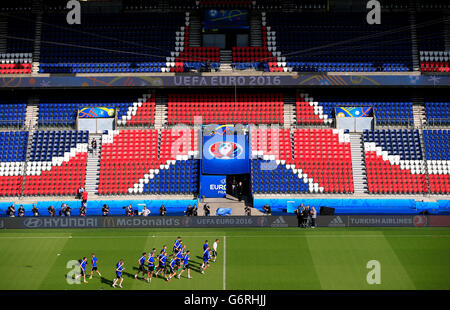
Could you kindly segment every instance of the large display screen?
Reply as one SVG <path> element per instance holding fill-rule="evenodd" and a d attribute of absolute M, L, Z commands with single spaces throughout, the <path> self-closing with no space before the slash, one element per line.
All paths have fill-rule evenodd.
<path fill-rule="evenodd" d="M 202 173 L 207 174 L 225 175 L 232 174 L 242 174 L 249 173 L 249 165 L 248 134 L 244 131 L 240 130 L 236 131 L 234 126 L 227 125 L 219 126 L 215 126 L 211 131 L 211 125 L 204 127 L 203 133 L 202 166 Z"/>

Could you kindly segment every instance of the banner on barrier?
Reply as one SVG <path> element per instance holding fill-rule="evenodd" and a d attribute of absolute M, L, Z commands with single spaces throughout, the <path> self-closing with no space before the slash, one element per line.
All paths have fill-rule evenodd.
<path fill-rule="evenodd" d="M 200 175 L 200 196 L 208 198 L 221 198 L 226 197 L 226 176 L 222 175 Z"/>
<path fill-rule="evenodd" d="M 294 227 L 298 226 L 298 220 L 296 216 L 222 216 L 200 217 L 172 216 L 161 217 L 157 216 L 153 217 L 124 217 L 120 216 L 102 217 L 28 217 L 4 218 L 0 219 L 0 229 L 35 229 L 58 228 L 178 228 L 188 227 L 194 228 L 235 227 L 271 227 L 275 228 L 286 227 Z M 450 227 L 450 216 L 444 215 L 429 216 L 419 215 L 412 216 L 406 215 L 391 216 L 387 215 L 373 216 L 318 216 L 315 223 L 319 227 Z"/>
<path fill-rule="evenodd" d="M 351 117 L 355 118 L 368 117 L 373 117 L 373 108 L 371 107 L 336 107 L 336 117 L 340 118 L 343 117 Z"/>
<path fill-rule="evenodd" d="M 114 108 L 100 107 L 91 107 L 87 108 L 83 108 L 78 111 L 78 117 L 81 118 L 113 118 L 115 115 L 115 110 Z"/>

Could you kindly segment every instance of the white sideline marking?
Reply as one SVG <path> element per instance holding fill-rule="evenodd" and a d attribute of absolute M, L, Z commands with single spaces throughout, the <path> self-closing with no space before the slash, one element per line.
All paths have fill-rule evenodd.
<path fill-rule="evenodd" d="M 226 290 L 226 236 L 222 237 L 224 238 L 223 255 L 223 261 L 224 259 L 223 268 L 223 290 Z"/>
<path fill-rule="evenodd" d="M 228 237 L 243 238 L 259 238 L 263 237 L 274 238 L 284 238 L 288 237 L 293 238 L 301 237 L 316 238 L 342 238 L 349 237 L 353 238 L 357 237 L 362 238 L 402 237 L 408 238 L 413 237 L 450 237 L 450 235 L 437 235 L 439 234 L 431 235 L 382 235 L 384 234 L 376 235 L 348 235 L 342 234 L 340 235 L 273 235 L 275 236 L 267 235 L 238 235 L 230 236 Z M 148 238 L 150 235 L 130 235 L 128 236 L 0 236 L 0 239 L 116 239 L 139 238 Z M 196 235 L 194 236 L 184 235 L 184 237 L 189 238 L 204 238 L 204 236 L 200 236 Z M 162 237 L 164 238 L 173 237 L 174 235 L 168 236 L 154 236 L 157 237 Z"/>

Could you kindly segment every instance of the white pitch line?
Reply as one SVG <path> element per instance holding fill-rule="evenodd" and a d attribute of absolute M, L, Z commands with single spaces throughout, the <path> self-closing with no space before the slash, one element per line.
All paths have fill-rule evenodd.
<path fill-rule="evenodd" d="M 226 290 L 226 236 L 223 236 L 224 240 L 223 253 L 223 261 L 224 259 L 223 268 L 223 290 Z"/>
<path fill-rule="evenodd" d="M 372 238 L 397 237 L 409 238 L 414 237 L 420 238 L 425 237 L 450 237 L 450 235 L 446 234 L 442 235 L 382 235 L 384 234 L 376 235 L 311 235 L 303 235 L 233 235 L 227 236 L 233 238 L 274 238 L 300 238 L 304 237 L 313 238 Z M 140 238 L 148 238 L 150 235 L 140 235 L 118 236 L 1 236 L 0 234 L 0 239 L 117 239 Z M 189 238 L 203 238 L 206 236 L 199 236 L 197 235 L 193 236 L 185 235 L 182 237 Z M 156 236 L 154 237 L 158 237 L 167 238 L 174 237 L 174 235 L 168 236 Z"/>

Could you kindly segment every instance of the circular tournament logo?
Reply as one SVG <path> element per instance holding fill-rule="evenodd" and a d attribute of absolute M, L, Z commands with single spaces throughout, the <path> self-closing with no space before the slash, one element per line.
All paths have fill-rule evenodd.
<path fill-rule="evenodd" d="M 219 159 L 234 159 L 238 157 L 242 152 L 242 148 L 240 145 L 233 142 L 219 142 L 212 144 L 209 149 L 209 152 L 214 158 Z"/>
<path fill-rule="evenodd" d="M 427 224 L 427 220 L 426 216 L 420 215 L 416 215 L 413 220 L 414 221 L 414 225 L 417 227 L 422 227 L 426 225 Z"/>

